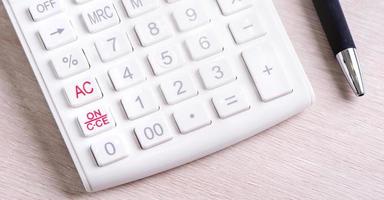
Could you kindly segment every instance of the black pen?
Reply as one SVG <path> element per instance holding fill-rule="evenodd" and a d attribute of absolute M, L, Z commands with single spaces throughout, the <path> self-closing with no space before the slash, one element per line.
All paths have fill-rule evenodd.
<path fill-rule="evenodd" d="M 316 9 L 323 27 L 333 51 L 340 65 L 349 84 L 352 88 L 354 92 L 357 96 L 364 96 L 364 88 L 358 59 L 355 44 L 352 37 L 342 9 L 339 0 L 313 0 Z"/>

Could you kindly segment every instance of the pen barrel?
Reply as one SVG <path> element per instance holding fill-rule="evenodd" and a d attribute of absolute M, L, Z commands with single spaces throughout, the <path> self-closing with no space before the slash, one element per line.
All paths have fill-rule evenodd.
<path fill-rule="evenodd" d="M 344 50 L 350 48 L 356 48 L 355 44 L 352 37 L 346 20 L 341 7 L 339 0 L 313 0 L 313 2 L 317 11 L 324 30 L 327 36 L 329 42 L 332 48 L 334 55 L 335 55 Z"/>

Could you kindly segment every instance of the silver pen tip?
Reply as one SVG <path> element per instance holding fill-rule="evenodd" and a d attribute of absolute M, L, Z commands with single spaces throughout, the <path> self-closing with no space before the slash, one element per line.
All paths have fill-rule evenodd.
<path fill-rule="evenodd" d="M 350 48 L 339 52 L 336 56 L 336 57 L 348 82 L 356 96 L 360 97 L 364 96 L 365 92 L 361 73 L 360 66 L 356 50 L 355 48 Z"/>

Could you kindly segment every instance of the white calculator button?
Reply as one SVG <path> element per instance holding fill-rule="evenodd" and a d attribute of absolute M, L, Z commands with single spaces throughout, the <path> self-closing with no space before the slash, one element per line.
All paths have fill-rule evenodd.
<path fill-rule="evenodd" d="M 129 61 L 119 64 L 119 66 L 113 67 L 113 68 L 109 70 L 109 76 L 111 80 L 116 91 L 119 91 L 127 88 L 131 86 L 139 83 L 145 80 L 147 78 L 146 77 L 142 69 L 143 65 L 139 63 L 134 59 Z"/>
<path fill-rule="evenodd" d="M 90 1 L 92 0 L 76 0 L 74 1 L 78 4 L 82 4 Z"/>
<path fill-rule="evenodd" d="M 256 85 L 260 95 L 263 101 L 269 101 L 274 99 L 288 94 L 292 92 L 293 90 L 288 81 L 285 74 L 284 70 L 280 64 L 273 48 L 268 44 L 263 44 L 265 45 L 255 47 L 251 49 L 244 51 L 242 55 L 247 66 L 251 74 Z"/>
<path fill-rule="evenodd" d="M 73 75 L 78 74 L 89 69 L 89 64 L 83 49 L 79 48 L 74 48 L 76 49 L 70 49 L 54 57 L 53 57 L 51 61 L 56 73 L 57 77 L 62 78 L 66 78 Z"/>
<path fill-rule="evenodd" d="M 118 15 L 115 9 L 114 4 L 108 1 L 99 1 L 98 1 L 92 3 L 98 3 L 96 4 L 92 4 L 88 5 L 90 6 L 84 7 L 84 11 L 82 13 L 82 17 L 87 27 L 88 31 L 92 33 L 100 31 L 108 28 L 118 24 L 120 23 L 120 20 Z"/>
<path fill-rule="evenodd" d="M 159 0 L 122 0 L 122 1 L 127 12 L 129 17 L 134 17 L 138 16 L 155 9 L 158 7 L 159 7 Z"/>
<path fill-rule="evenodd" d="M 129 42 L 128 36 L 124 33 L 119 32 L 115 32 L 111 34 L 110 34 L 106 37 L 99 38 L 95 43 L 98 52 L 100 57 L 103 62 L 107 62 L 125 55 L 132 52 L 133 48 L 130 41 Z"/>
<path fill-rule="evenodd" d="M 163 94 L 168 104 L 175 104 L 182 101 L 195 96 L 199 93 L 196 87 L 193 82 L 192 78 L 188 75 L 179 75 L 179 76 L 171 78 L 163 82 L 160 86 Z"/>
<path fill-rule="evenodd" d="M 237 78 L 236 77 L 233 71 L 229 65 L 225 60 L 218 60 L 216 61 L 208 64 L 204 66 L 199 70 L 200 76 L 201 76 L 204 83 L 205 88 L 208 89 L 214 89 L 221 86 L 233 81 Z"/>
<path fill-rule="evenodd" d="M 149 46 L 155 43 L 159 42 L 168 38 L 172 36 L 171 28 L 169 24 L 165 19 L 161 18 L 157 18 L 155 19 L 149 20 L 138 23 L 135 27 L 135 30 L 138 36 L 141 43 L 143 47 Z"/>
<path fill-rule="evenodd" d="M 182 6 L 176 8 L 173 14 L 174 20 L 175 20 L 179 30 L 182 31 L 187 31 L 192 29 L 203 25 L 208 23 L 210 20 L 206 12 L 202 6 L 199 3 L 195 2 L 191 2 L 186 4 L 186 3 L 182 4 Z"/>
<path fill-rule="evenodd" d="M 69 20 L 60 17 L 58 18 L 51 19 L 44 24 L 43 24 L 39 30 L 39 34 L 47 50 L 51 50 L 53 49 L 75 41 L 77 37 Z"/>
<path fill-rule="evenodd" d="M 153 93 L 150 89 L 142 89 L 144 90 L 139 90 L 134 92 L 128 93 L 124 97 L 121 102 L 127 115 L 128 119 L 132 120 L 137 119 L 146 115 L 150 114 L 159 110 L 159 104 L 156 99 L 155 95 Z"/>
<path fill-rule="evenodd" d="M 211 32 L 208 32 L 204 33 L 196 34 L 190 38 L 186 40 L 187 47 L 192 58 L 192 59 L 197 61 L 214 55 L 219 53 L 223 51 L 224 48 L 215 35 Z"/>
<path fill-rule="evenodd" d="M 148 121 L 139 125 L 135 128 L 135 133 L 138 140 L 140 144 L 141 148 L 145 150 L 156 146 L 166 142 L 172 139 L 172 136 L 169 129 L 168 125 L 164 119 L 165 118 L 159 117 L 155 117 Z"/>
<path fill-rule="evenodd" d="M 156 75 L 160 75 L 179 67 L 185 62 L 184 58 L 181 53 L 182 49 L 178 46 L 166 46 L 155 50 L 149 53 L 148 58 L 149 61 L 155 74 Z"/>
<path fill-rule="evenodd" d="M 217 0 L 222 11 L 223 15 L 230 15 L 252 6 L 252 0 Z"/>
<path fill-rule="evenodd" d="M 29 11 L 34 21 L 38 21 L 46 18 L 53 15 L 58 13 L 62 11 L 63 9 L 62 5 L 60 0 L 37 0 L 36 2 L 35 0 L 29 8 Z"/>
<path fill-rule="evenodd" d="M 242 112 L 250 109 L 250 105 L 247 98 L 245 97 L 241 91 L 242 90 L 229 90 L 231 91 L 226 91 L 214 96 L 212 100 L 216 110 L 219 115 L 220 118 L 226 118 Z"/>
<path fill-rule="evenodd" d="M 95 78 L 88 78 L 86 79 L 78 80 L 72 83 L 65 87 L 65 92 L 70 105 L 74 107 L 78 107 L 83 105 L 97 100 L 102 98 L 103 95 Z"/>
<path fill-rule="evenodd" d="M 211 120 L 208 113 L 207 114 L 207 109 L 202 104 L 198 104 L 194 103 L 196 104 L 188 105 L 181 107 L 175 111 L 173 115 L 178 127 L 180 132 L 183 133 L 188 133 L 192 131 L 196 130 L 211 124 Z"/>
<path fill-rule="evenodd" d="M 101 139 L 97 142 L 91 145 L 91 150 L 94 157 L 98 166 L 101 167 L 111 164 L 120 160 L 128 156 L 128 153 L 127 146 L 122 138 L 118 136 L 111 136 L 107 137 Z"/>
<path fill-rule="evenodd" d="M 87 108 L 85 112 L 80 113 L 78 116 L 78 123 L 83 132 L 84 136 L 88 137 L 99 133 L 104 132 L 113 128 L 116 126 L 114 119 L 110 111 L 105 107 L 99 104 L 98 105 Z"/>
<path fill-rule="evenodd" d="M 242 44 L 251 40 L 264 36 L 266 33 L 263 28 L 261 24 L 257 19 L 252 19 L 252 22 L 250 19 L 246 18 L 230 23 L 229 27 L 234 38 L 237 44 Z"/>

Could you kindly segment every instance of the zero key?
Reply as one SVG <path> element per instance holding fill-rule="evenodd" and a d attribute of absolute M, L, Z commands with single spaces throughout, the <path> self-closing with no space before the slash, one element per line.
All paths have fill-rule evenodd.
<path fill-rule="evenodd" d="M 34 21 L 39 21 L 53 15 L 58 13 L 62 11 L 63 9 L 61 2 L 58 0 L 37 0 L 39 1 L 35 1 L 29 8 L 29 11 Z"/>

